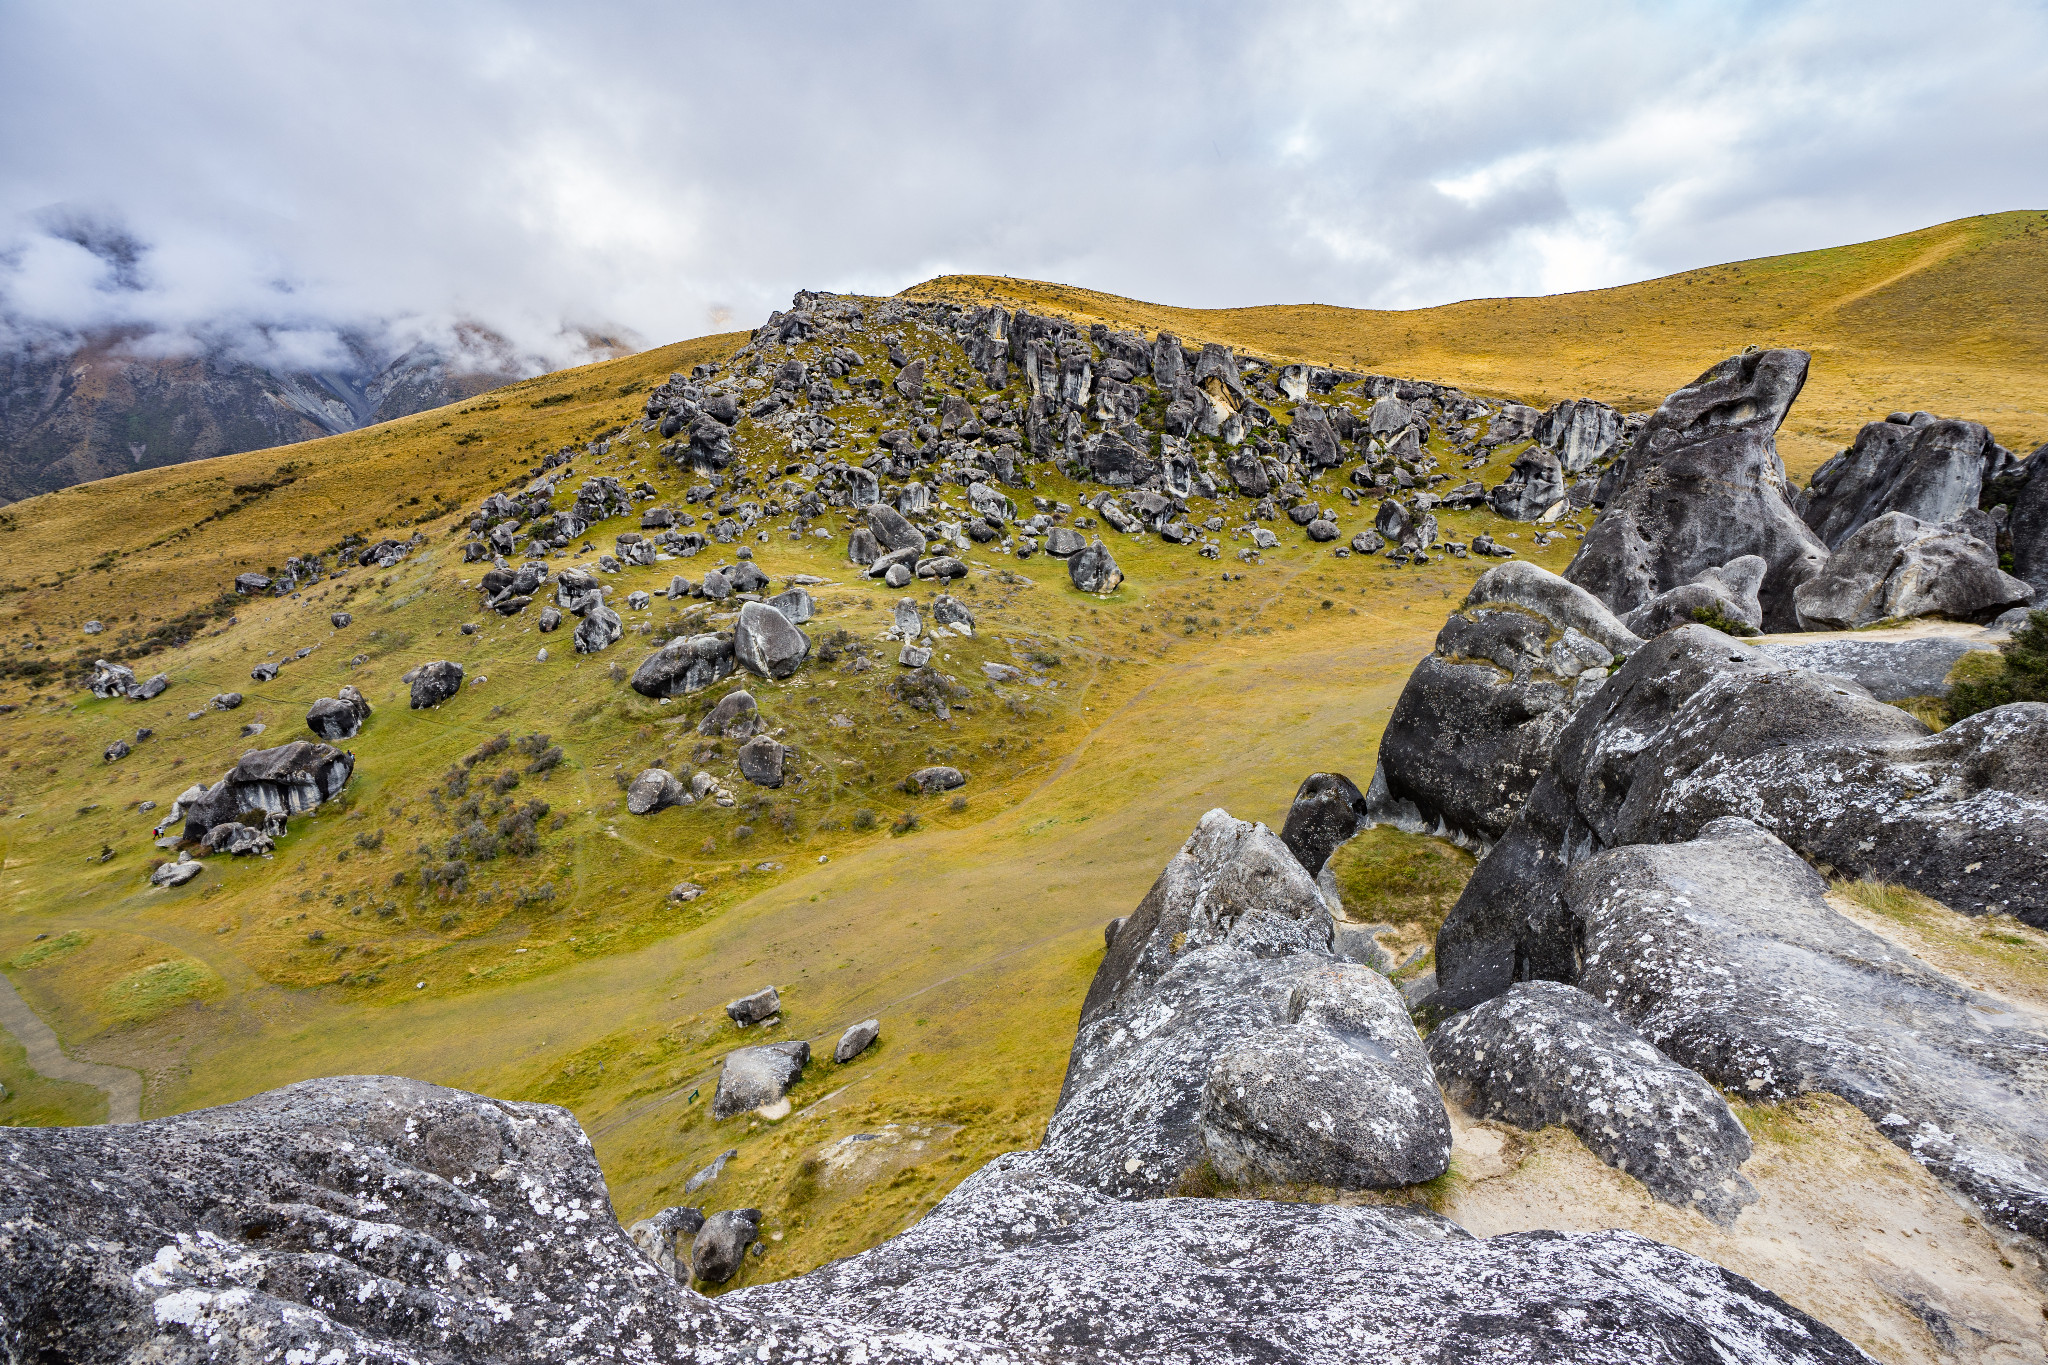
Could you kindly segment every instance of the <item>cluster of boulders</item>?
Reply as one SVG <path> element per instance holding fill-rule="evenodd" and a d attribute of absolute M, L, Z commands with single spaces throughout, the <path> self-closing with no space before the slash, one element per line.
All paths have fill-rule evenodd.
<path fill-rule="evenodd" d="M 2048 517 L 2038 534 L 2017 509 L 2037 482 L 2031 473 L 2048 460 L 2016 461 L 1980 424 L 1898 413 L 1864 428 L 1853 446 L 1821 467 L 1804 491 L 1789 486 L 1774 438 L 1808 376 L 1809 357 L 1803 351 L 1754 349 L 1723 361 L 1666 400 L 1601 477 L 1596 500 L 1603 508 L 1565 575 L 1625 617 L 1711 573 L 1755 582 L 1762 627 L 1770 631 L 1847 629 L 1926 614 L 1982 623 L 2031 602 L 2037 585 L 2000 569 L 2000 546 L 2008 546 L 2016 567 L 2048 561 Z M 1710 603 L 1689 606 L 1693 619 L 1714 621 Z"/>
<path fill-rule="evenodd" d="M 1823 471 L 1795 508 L 1772 439 L 1806 371 L 1799 352 L 1752 352 L 1724 363 L 1665 403 L 1615 467 L 1612 497 L 1564 579 L 1519 562 L 1483 574 L 1410 679 L 1388 724 L 1358 822 L 1385 821 L 1463 841 L 1485 854 L 1438 934 L 1425 1007 L 1443 1020 L 1430 1041 L 1440 1080 L 1459 1102 L 1525 1127 L 1562 1121 L 1613 1164 L 1725 1221 L 1751 1196 L 1738 1171 L 1748 1145 L 1712 1087 L 1766 1100 L 1815 1091 L 1837 1094 L 1999 1224 L 2048 1237 L 2047 1032 L 1856 925 L 1828 905 L 1823 874 L 1904 885 L 1967 915 L 2005 914 L 2048 927 L 2048 706 L 2023 702 L 1980 712 L 1937 732 L 1889 701 L 1940 693 L 1957 658 L 1984 642 L 1964 635 L 1743 643 L 1761 626 L 1863 623 L 1927 610 L 1978 620 L 2031 594 L 1993 579 L 1996 533 L 1977 506 L 1991 479 L 2032 486 L 1970 425 L 1899 415 Z M 1312 801 L 1320 853 L 1352 808 L 1323 794 Z"/>
<path fill-rule="evenodd" d="M 1577 1000 L 1519 999 L 1462 1027 L 1434 1064 L 1385 978 L 1330 955 L 1331 916 L 1308 871 L 1270 830 L 1211 812 L 1135 912 L 1114 928 L 1044 1147 L 995 1159 L 899 1237 L 803 1276 L 703 1299 L 686 1282 L 724 1283 L 765 1246 L 759 1210 L 674 1207 L 621 1229 L 588 1142 L 565 1109 L 497 1101 L 393 1077 L 314 1080 L 221 1108 L 115 1128 L 0 1130 L 11 1236 L 0 1240 L 0 1286 L 25 1355 L 437 1360 L 453 1341 L 478 1359 L 973 1361 L 1057 1358 L 1076 1344 L 1109 1361 L 1344 1362 L 1363 1357 L 1633 1363 L 1647 1358 L 1848 1363 L 1865 1357 L 1831 1329 L 1733 1272 L 1627 1232 L 1543 1232 L 1478 1239 L 1422 1208 L 1156 1196 L 1222 1182 L 1359 1189 L 1407 1185 L 1445 1170 L 1450 1126 L 1433 1077 L 1440 1069 L 1487 1108 L 1611 1128 L 1603 1148 L 1661 1192 L 1711 1208 L 1745 1194 L 1725 1165 L 1733 1139 L 1699 1090 Z M 1485 1048 L 1494 1033 L 1508 1050 L 1544 1010 L 1568 1023 L 1573 1053 L 1618 1108 L 1533 1109 Z M 728 1058 L 721 1090 L 755 1084 L 749 1054 L 767 1052 L 768 1094 L 805 1043 L 742 1049 Z M 1698 1140 L 1660 1152 L 1640 1135 L 1654 1124 L 1683 1125 Z M 734 1018 L 765 1025 L 778 1003 L 763 993 L 733 1003 Z"/>
<path fill-rule="evenodd" d="M 210 787 L 195 785 L 175 799 L 159 831 L 182 820 L 182 833 L 170 841 L 214 853 L 240 855 L 269 853 L 291 817 L 312 812 L 341 793 L 354 771 L 354 756 L 327 744 L 300 740 L 274 748 L 245 752 L 234 768 Z"/>
<path fill-rule="evenodd" d="M 106 699 L 119 697 L 137 701 L 151 700 L 169 687 L 168 675 L 161 672 L 139 681 L 132 669 L 122 664 L 102 659 L 95 662 L 87 684 L 94 697 Z"/>

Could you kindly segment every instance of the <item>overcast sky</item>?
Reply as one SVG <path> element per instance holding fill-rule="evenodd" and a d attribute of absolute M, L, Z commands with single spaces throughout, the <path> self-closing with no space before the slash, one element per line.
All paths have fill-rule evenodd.
<path fill-rule="evenodd" d="M 1050 278 L 1152 300 L 1201 306 L 1310 301 L 1391 308 L 1623 283 L 1701 264 L 1863 240 L 1980 212 L 2048 206 L 2048 17 L 2042 4 L 1813 3 L 1260 5 L 1255 3 L 597 4 L 0 3 L 0 331 L 33 332 L 132 322 L 317 360 L 337 327 L 393 320 L 422 333 L 474 317 L 556 364 L 576 357 L 563 327 L 625 328 L 643 345 L 754 324 L 799 286 L 883 294 L 945 271 Z"/>

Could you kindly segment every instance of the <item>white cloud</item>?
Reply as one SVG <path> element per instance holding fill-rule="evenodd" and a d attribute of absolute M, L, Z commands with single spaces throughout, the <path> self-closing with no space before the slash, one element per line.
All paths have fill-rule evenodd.
<path fill-rule="evenodd" d="M 456 318 L 482 321 L 546 364 L 581 359 L 573 327 L 619 325 L 653 342 L 754 322 L 800 286 L 888 292 L 945 269 L 1052 278 L 1160 301 L 1212 305 L 1308 300 L 1383 307 L 1611 284 L 1721 259 L 1816 247 L 2048 200 L 2048 19 L 2021 0 L 1942 10 L 1904 3 L 1748 5 L 1433 3 L 1250 6 L 956 5 L 358 5 L 318 12 L 250 2 L 155 8 L 77 2 L 0 9 L 0 312 L 16 329 L 141 326 L 283 355 L 318 355 L 370 327 L 451 337 Z M 53 233 L 52 206 L 83 204 L 80 220 L 124 228 L 147 248 L 130 274 L 142 288 L 111 288 L 107 259 Z"/>

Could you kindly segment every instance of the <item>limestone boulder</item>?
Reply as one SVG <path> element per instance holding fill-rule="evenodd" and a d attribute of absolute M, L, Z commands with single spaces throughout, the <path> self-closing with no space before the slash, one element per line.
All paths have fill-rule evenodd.
<path fill-rule="evenodd" d="M 785 679 L 795 673 L 810 654 L 811 640 L 777 608 L 758 602 L 747 602 L 742 604 L 734 630 L 733 650 L 736 662 L 761 678 Z"/>
<path fill-rule="evenodd" d="M 644 816 L 682 803 L 688 791 L 670 771 L 658 768 L 650 768 L 637 775 L 627 788 L 626 809 L 630 815 Z"/>
<path fill-rule="evenodd" d="M 1569 984 L 1527 981 L 1437 1026 L 1427 1048 L 1444 1093 L 1476 1117 L 1498 1120 L 1531 1131 L 1558 1124 L 1575 1133 L 1600 1160 L 1636 1178 L 1663 1202 L 1692 1206 L 1726 1227 L 1757 1195 L 1739 1169 L 1753 1150 L 1747 1133 L 1720 1093 L 1696 1072 L 1672 1062 L 1593 997 Z"/>
<path fill-rule="evenodd" d="M 420 666 L 410 673 L 410 708 L 416 710 L 437 706 L 460 693 L 465 670 L 460 663 L 449 661 L 433 661 Z"/>
<path fill-rule="evenodd" d="M 701 690 L 731 675 L 735 667 L 734 638 L 726 635 L 706 633 L 673 640 L 643 660 L 632 675 L 630 686 L 637 692 L 650 698 L 677 697 Z"/>
<path fill-rule="evenodd" d="M 1572 867 L 1564 896 L 1585 937 L 1579 985 L 1671 1058 L 1731 1092 L 1768 1101 L 1814 1092 L 1832 1094 L 1865 1112 L 1875 1127 L 1996 1222 L 2036 1239 L 2048 1239 L 2048 1071 L 2048 1026 L 2002 1001 L 1944 975 L 1830 907 L 1823 879 L 1791 849 L 1750 821 L 1730 816 L 1705 823 L 1691 841 L 1614 849 Z"/>
<path fill-rule="evenodd" d="M 307 726 L 323 740 L 333 743 L 355 738 L 371 714 L 371 705 L 359 690 L 352 685 L 344 685 L 336 698 L 322 698 L 314 703 L 307 715 Z"/>
<path fill-rule="evenodd" d="M 1888 513 L 1902 513 L 1920 522 L 1943 523 L 1978 508 L 1984 482 L 2002 472 L 2007 457 L 1982 424 L 1918 412 L 1864 425 L 1851 446 L 1821 466 L 1798 498 L 1798 507 L 1806 522 L 1829 548 L 1839 550 L 1858 530 Z"/>
<path fill-rule="evenodd" d="M 2033 601 L 2033 586 L 2000 570 L 1996 548 L 1952 523 L 1935 525 L 1894 510 L 1877 517 L 1847 536 L 1819 574 L 1800 585 L 1793 596 L 1800 625 L 1811 630 L 1852 629 L 1885 620 L 1930 616 L 1981 622 Z"/>
<path fill-rule="evenodd" d="M 1793 592 L 1825 565 L 1829 550 L 1794 509 L 1774 436 L 1806 380 L 1809 358 L 1805 352 L 1780 349 L 1746 352 L 1723 361 L 1666 399 L 1602 481 L 1605 505 L 1564 576 L 1624 614 L 1709 569 L 1746 555 L 1762 557 L 1767 565 L 1759 596 L 1767 629 L 1797 629 Z"/>
<path fill-rule="evenodd" d="M 1759 555 L 1741 556 L 1725 565 L 1704 570 L 1690 582 L 1663 592 L 1620 619 L 1632 633 L 1648 640 L 1676 626 L 1706 620 L 1735 628 L 1735 633 L 1757 633 L 1764 623 L 1759 594 L 1768 565 Z"/>
<path fill-rule="evenodd" d="M 1123 575 L 1114 558 L 1099 537 L 1093 537 L 1087 546 L 1068 557 L 1067 561 L 1070 578 L 1074 586 L 1081 591 L 1098 594 L 1113 593 L 1123 580 Z"/>

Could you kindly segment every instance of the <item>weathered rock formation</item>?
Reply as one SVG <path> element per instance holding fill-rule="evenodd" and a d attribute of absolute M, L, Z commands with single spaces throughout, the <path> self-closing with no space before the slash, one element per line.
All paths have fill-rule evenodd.
<path fill-rule="evenodd" d="M 1666 399 L 1603 482 L 1607 503 L 1564 576 L 1624 614 L 1705 571 L 1747 554 L 1761 556 L 1768 565 L 1759 594 L 1766 623 L 1773 630 L 1797 628 L 1791 594 L 1826 563 L 1828 551 L 1791 505 L 1775 435 L 1805 381 L 1809 357 L 1798 350 L 1747 352 L 1723 361 Z"/>

